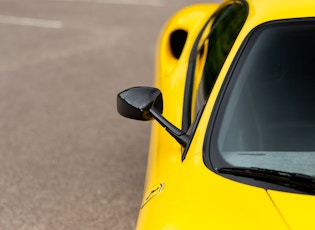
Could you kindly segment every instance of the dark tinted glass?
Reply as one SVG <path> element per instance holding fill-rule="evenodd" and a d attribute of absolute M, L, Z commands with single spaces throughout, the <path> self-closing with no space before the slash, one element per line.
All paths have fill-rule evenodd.
<path fill-rule="evenodd" d="M 244 23 L 247 16 L 247 9 L 246 5 L 239 3 L 235 3 L 225 7 L 219 11 L 215 17 L 212 28 L 208 37 L 208 49 L 205 51 L 207 56 L 206 61 L 197 94 L 197 99 L 195 111 L 198 111 L 200 107 L 204 104 L 208 97 L 218 76 L 221 69 L 234 43 L 236 38 L 240 31 Z"/>
<path fill-rule="evenodd" d="M 315 68 L 315 21 L 310 21 L 286 22 L 266 25 L 254 33 L 233 76 L 218 116 L 220 121 L 215 125 L 215 136 L 212 143 L 213 147 L 226 163 L 234 166 L 257 167 L 315 175 Z"/>

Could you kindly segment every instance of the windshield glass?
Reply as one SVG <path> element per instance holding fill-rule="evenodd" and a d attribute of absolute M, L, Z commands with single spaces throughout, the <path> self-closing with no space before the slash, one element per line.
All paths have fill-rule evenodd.
<path fill-rule="evenodd" d="M 315 41 L 315 20 L 296 20 L 292 22 L 286 21 L 263 25 L 253 32 L 239 60 L 223 98 L 217 117 L 211 142 L 211 152 L 215 152 L 222 166 L 251 167 L 263 168 L 310 175 L 315 176 Z"/>

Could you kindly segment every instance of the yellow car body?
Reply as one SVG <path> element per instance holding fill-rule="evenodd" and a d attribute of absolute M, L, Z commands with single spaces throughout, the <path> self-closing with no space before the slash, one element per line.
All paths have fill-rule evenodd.
<path fill-rule="evenodd" d="M 187 145 L 181 145 L 155 120 L 152 125 L 151 138 L 144 193 L 137 224 L 137 229 L 159 230 L 174 229 L 251 229 L 298 230 L 315 229 L 315 221 L 313 214 L 315 203 L 314 192 L 293 191 L 275 187 L 264 187 L 251 182 L 247 183 L 220 174 L 215 169 L 211 170 L 205 163 L 205 140 L 214 111 L 227 77 L 236 59 L 242 55 L 242 50 L 251 33 L 259 26 L 274 22 L 282 22 L 290 20 L 312 20 L 315 16 L 315 1 L 307 0 L 296 1 L 266 0 L 228 1 L 219 4 L 209 3 L 193 5 L 183 9 L 174 15 L 165 26 L 162 32 L 157 49 L 155 86 L 161 90 L 164 104 L 163 115 L 170 123 L 188 133 L 193 130 Z M 214 23 L 208 20 L 218 12 L 232 4 L 244 4 L 247 10 L 244 16 L 244 22 L 225 60 L 200 116 L 191 111 L 188 121 L 194 125 L 194 119 L 198 120 L 194 127 L 189 130 L 183 127 L 183 107 L 187 85 L 187 73 L 189 69 L 190 56 L 196 40 L 200 37 L 198 46 L 205 40 L 207 35 Z M 198 59 L 193 70 L 194 82 L 191 88 L 191 107 L 195 107 L 196 96 L 203 69 L 206 61 L 202 54 L 197 54 Z M 174 55 L 171 39 L 178 39 L 177 34 L 184 42 L 178 53 Z"/>

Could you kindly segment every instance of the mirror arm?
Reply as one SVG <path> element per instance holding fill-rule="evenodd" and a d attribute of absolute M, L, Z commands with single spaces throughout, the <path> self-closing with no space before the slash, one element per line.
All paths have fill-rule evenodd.
<path fill-rule="evenodd" d="M 172 124 L 159 113 L 159 111 L 153 107 L 149 109 L 149 111 L 154 118 L 165 128 L 166 128 L 166 131 L 170 133 L 183 147 L 186 147 L 188 145 L 190 137 L 185 133 L 176 127 Z"/>

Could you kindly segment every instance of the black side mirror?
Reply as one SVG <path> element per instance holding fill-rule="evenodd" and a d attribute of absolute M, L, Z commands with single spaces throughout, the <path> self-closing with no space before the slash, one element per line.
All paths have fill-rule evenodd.
<path fill-rule="evenodd" d="M 117 97 L 117 109 L 120 114 L 125 117 L 138 120 L 146 120 L 156 119 L 184 148 L 188 144 L 189 140 L 189 136 L 179 129 L 172 124 L 162 116 L 163 108 L 163 102 L 162 95 L 159 89 L 154 88 L 150 87 L 133 87 L 135 88 L 130 88 L 119 93 Z"/>
<path fill-rule="evenodd" d="M 156 108 L 159 113 L 163 113 L 163 103 L 161 91 L 157 89 L 150 87 L 135 87 L 122 91 L 117 97 L 117 109 L 120 114 L 125 117 L 137 120 L 149 120 L 153 119 L 153 118 L 149 111 L 152 107 Z"/>

